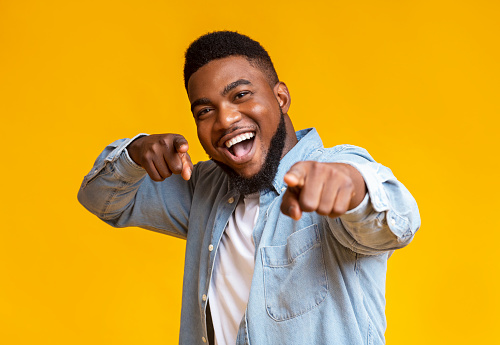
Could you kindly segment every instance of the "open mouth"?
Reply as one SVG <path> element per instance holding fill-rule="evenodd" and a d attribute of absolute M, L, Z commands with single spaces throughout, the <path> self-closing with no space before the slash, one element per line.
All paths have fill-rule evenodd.
<path fill-rule="evenodd" d="M 237 158 L 243 157 L 249 153 L 252 149 L 254 141 L 255 136 L 255 132 L 247 132 L 238 135 L 228 140 L 224 143 L 229 153 Z"/>

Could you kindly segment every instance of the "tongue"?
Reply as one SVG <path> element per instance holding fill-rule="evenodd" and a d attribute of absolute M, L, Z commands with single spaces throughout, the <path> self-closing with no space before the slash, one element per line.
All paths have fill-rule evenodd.
<path fill-rule="evenodd" d="M 240 157 L 246 154 L 251 151 L 253 140 L 245 140 L 232 146 L 233 152 L 236 157 Z"/>

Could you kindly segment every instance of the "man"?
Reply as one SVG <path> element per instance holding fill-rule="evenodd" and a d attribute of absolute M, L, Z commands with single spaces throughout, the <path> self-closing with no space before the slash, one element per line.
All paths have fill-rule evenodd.
<path fill-rule="evenodd" d="M 393 251 L 408 244 L 421 224 L 416 203 L 405 187 L 395 179 L 390 170 L 373 161 L 364 149 L 348 145 L 324 148 L 316 131 L 312 129 L 295 132 L 289 115 L 290 95 L 286 85 L 279 80 L 268 54 L 256 41 L 234 32 L 214 32 L 198 38 L 187 50 L 184 71 L 185 83 L 200 142 L 212 160 L 193 165 L 189 157 L 187 141 L 180 134 L 142 135 L 117 141 L 106 148 L 82 183 L 78 198 L 84 206 L 103 220 L 116 227 L 136 226 L 187 239 L 180 336 L 182 344 L 369 344 L 383 344 L 385 328 L 385 281 L 387 260 Z"/>

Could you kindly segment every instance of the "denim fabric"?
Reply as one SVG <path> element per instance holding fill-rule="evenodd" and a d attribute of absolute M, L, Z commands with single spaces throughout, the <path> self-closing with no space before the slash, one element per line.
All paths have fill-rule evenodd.
<path fill-rule="evenodd" d="M 253 234 L 255 246 L 255 267 L 248 304 L 238 332 L 237 344 L 385 344 L 385 288 L 387 260 L 394 250 L 405 246 L 411 241 L 420 224 L 417 205 L 409 192 L 393 175 L 389 169 L 375 162 L 364 149 L 349 145 L 324 148 L 315 128 L 296 132 L 299 142 L 281 161 L 271 190 L 261 192 L 259 216 Z M 185 181 L 178 175 L 174 175 L 161 182 L 154 182 L 129 158 L 126 147 L 135 138 L 118 140 L 106 148 L 96 161 L 92 170 L 84 179 L 78 195 L 80 202 L 90 211 L 109 224 L 116 227 L 136 226 L 187 239 L 186 248 L 180 336 L 180 344 L 204 344 L 207 338 L 206 321 L 206 303 L 201 296 L 207 295 L 215 257 L 222 234 L 240 196 L 230 188 L 226 175 L 211 161 L 196 163 L 191 180 Z M 360 205 L 339 218 L 334 219 L 306 212 L 298 222 L 280 213 L 281 200 L 286 187 L 283 177 L 293 164 L 303 160 L 347 163 L 357 168 L 365 180 L 368 192 Z"/>

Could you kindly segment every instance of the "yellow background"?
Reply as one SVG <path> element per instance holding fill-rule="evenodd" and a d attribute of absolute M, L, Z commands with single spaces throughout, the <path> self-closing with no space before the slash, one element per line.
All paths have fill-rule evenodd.
<path fill-rule="evenodd" d="M 500 275 L 499 170 L 500 13 L 498 1 L 221 1 L 214 3 L 207 1 L 28 1 L 0 0 L 0 95 L 1 133 L 0 344 L 175 344 L 178 340 L 184 248 L 184 241 L 137 228 L 112 229 L 79 206 L 75 197 L 81 181 L 100 151 L 111 141 L 140 133 L 180 132 L 190 141 L 193 160 L 207 159 L 197 139 L 182 81 L 183 53 L 191 41 L 209 31 L 224 29 L 238 30 L 261 42 L 270 52 L 281 80 L 286 82 L 292 94 L 291 116 L 297 129 L 317 126 L 326 146 L 349 143 L 365 147 L 376 160 L 389 167 L 414 195 L 420 207 L 422 226 L 413 243 L 390 258 L 387 286 L 387 344 L 499 344 Z"/>

